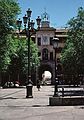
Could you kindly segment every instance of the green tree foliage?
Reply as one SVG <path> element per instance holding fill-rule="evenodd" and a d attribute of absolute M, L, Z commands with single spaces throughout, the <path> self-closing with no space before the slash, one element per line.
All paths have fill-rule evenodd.
<path fill-rule="evenodd" d="M 15 29 L 16 19 L 17 15 L 20 13 L 20 9 L 18 4 L 16 0 L 0 0 L 0 71 L 5 70 L 6 70 L 8 65 L 10 62 L 10 55 L 13 54 L 11 53 L 15 51 L 15 46 L 11 46 L 14 45 L 16 45 L 12 43 L 14 42 L 11 34 L 12 34 L 14 27 Z"/>
<path fill-rule="evenodd" d="M 19 76 L 19 73 L 24 72 L 26 74 L 28 67 L 28 51 L 27 40 L 24 38 L 19 37 L 19 38 L 14 34 L 16 29 L 15 30 L 16 26 L 16 21 L 17 17 L 20 12 L 20 8 L 18 3 L 17 0 L 0 0 L 0 76 L 1 74 L 1 72 L 5 72 L 11 75 L 11 74 L 15 72 L 14 76 L 15 75 L 18 74 Z M 31 67 L 36 67 L 39 63 L 38 54 L 38 50 L 36 45 L 31 41 L 30 43 L 31 47 L 30 45 L 31 51 L 31 59 L 30 63 Z M 1 80 L 1 76 L 0 77 Z"/>
<path fill-rule="evenodd" d="M 9 76 L 10 74 L 11 80 L 16 81 L 14 80 L 19 80 L 21 74 L 22 75 L 26 75 L 23 77 L 28 77 L 26 76 L 28 73 L 28 43 L 27 45 L 28 40 L 25 38 L 19 37 L 19 38 L 15 36 L 14 35 L 13 39 L 7 39 L 10 40 L 6 43 L 9 43 L 6 45 L 8 45 L 7 49 L 8 47 L 8 52 L 6 52 L 6 54 L 8 53 L 8 62 L 6 59 L 6 61 L 8 65 L 4 65 L 3 69 L 5 69 L 2 71 L 6 71 L 6 72 Z M 32 42 L 34 41 L 30 40 L 30 54 L 31 52 L 30 57 L 30 70 L 34 72 L 36 67 L 37 66 L 39 65 L 38 50 L 36 44 Z"/>
<path fill-rule="evenodd" d="M 28 50 L 27 41 L 28 43 L 27 39 L 22 39 L 24 38 L 20 39 L 19 43 L 21 44 L 18 46 L 19 50 L 18 52 L 19 54 L 18 53 L 19 56 L 22 60 L 21 64 L 22 62 L 22 66 L 23 72 L 27 73 L 28 69 Z M 33 70 L 36 66 L 38 66 L 40 61 L 39 60 L 38 53 L 38 49 L 35 43 L 31 40 L 30 41 L 30 68 L 32 69 L 33 66 Z M 22 42 L 21 43 L 21 41 L 22 41 Z M 21 48 L 19 48 L 19 47 L 20 47 Z"/>
<path fill-rule="evenodd" d="M 2 47 L 1 45 L 0 54 L 0 59 L 1 57 L 0 62 L 0 70 L 4 71 L 8 69 L 7 68 L 11 61 L 11 58 L 12 54 L 15 54 L 17 50 L 17 43 L 16 45 L 17 41 L 14 40 L 10 34 L 8 35 L 7 35 L 5 39 L 6 39 L 5 42 L 5 43 Z"/>
<path fill-rule="evenodd" d="M 77 16 L 71 19 L 68 23 L 69 26 L 68 37 L 65 43 L 65 46 L 62 52 L 61 56 L 61 60 L 63 65 L 65 75 L 66 74 L 71 75 L 75 75 L 84 74 L 84 10 L 81 6 L 78 10 L 78 12 Z"/>
<path fill-rule="evenodd" d="M 18 4 L 16 0 L 0 0 L 0 37 L 4 35 L 6 35 L 11 32 L 12 28 L 16 27 L 15 26 L 16 18 L 19 13 L 20 13 L 20 9 Z"/>

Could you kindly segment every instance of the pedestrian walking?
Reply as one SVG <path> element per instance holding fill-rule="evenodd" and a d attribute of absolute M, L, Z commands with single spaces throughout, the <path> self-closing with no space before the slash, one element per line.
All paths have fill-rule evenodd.
<path fill-rule="evenodd" d="M 37 88 L 39 92 L 40 90 L 40 80 L 37 80 Z"/>

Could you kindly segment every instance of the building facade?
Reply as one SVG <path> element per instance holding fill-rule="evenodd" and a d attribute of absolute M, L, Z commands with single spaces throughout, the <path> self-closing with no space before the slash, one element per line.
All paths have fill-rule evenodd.
<path fill-rule="evenodd" d="M 62 49 L 64 46 L 64 41 L 66 40 L 67 36 L 67 29 L 63 28 L 65 29 L 56 29 L 50 26 L 50 23 L 49 16 L 46 12 L 42 14 L 42 17 L 41 26 L 39 30 L 38 32 L 37 30 L 35 37 L 35 41 L 39 50 L 39 53 L 38 54 L 40 58 L 40 65 L 37 71 L 36 79 L 40 79 L 41 80 L 43 79 L 42 76 L 45 71 L 49 71 L 52 74 L 51 83 L 54 83 L 55 79 L 55 69 L 56 69 L 57 70 L 57 74 L 60 75 L 62 74 L 62 66 L 60 62 L 60 54 L 62 50 Z M 59 42 L 58 49 L 56 51 L 57 51 L 56 54 L 56 59 L 55 57 L 55 50 L 53 49 L 52 40 L 55 37 L 59 38 Z M 57 67 L 55 68 L 55 59 L 56 61 L 56 63 Z"/>
<path fill-rule="evenodd" d="M 50 18 L 48 14 L 49 13 L 44 12 L 41 16 L 41 25 L 39 30 L 36 30 L 35 34 L 31 34 L 33 35 L 31 37 L 33 42 L 36 43 L 37 46 L 39 51 L 38 54 L 38 55 L 40 58 L 40 65 L 37 69 L 36 67 L 36 71 L 34 72 L 31 71 L 32 80 L 34 83 L 35 85 L 37 81 L 38 78 L 41 82 L 43 80 L 43 76 L 45 71 L 49 71 L 50 72 L 52 76 L 50 80 L 51 83 L 53 84 L 55 80 L 55 73 L 56 72 L 56 73 L 58 76 L 58 77 L 62 75 L 62 66 L 60 60 L 60 58 L 61 52 L 64 46 L 64 41 L 66 40 L 67 36 L 67 31 L 69 31 L 65 28 L 55 28 L 50 26 Z M 59 42 L 58 47 L 56 51 L 56 59 L 55 56 L 55 50 L 53 49 L 52 40 L 55 37 L 59 38 Z M 25 37 L 25 30 L 22 30 L 20 33 L 21 38 L 22 37 Z M 56 63 L 56 68 L 55 67 L 55 61 Z M 17 33 L 18 35 L 18 32 Z M 57 71 L 54 70 L 57 69 L 55 70 Z"/>

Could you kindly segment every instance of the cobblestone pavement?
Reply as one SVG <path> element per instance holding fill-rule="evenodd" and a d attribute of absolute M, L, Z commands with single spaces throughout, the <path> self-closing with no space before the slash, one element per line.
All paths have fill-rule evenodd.
<path fill-rule="evenodd" d="M 26 91 L 25 87 L 23 88 L 18 88 L 0 89 L 0 120 L 84 120 L 84 106 L 49 106 L 49 97 L 53 95 L 54 89 L 54 87 L 52 86 L 43 86 L 39 92 L 36 87 L 35 85 L 33 88 L 33 98 L 28 99 L 28 97 L 26 100 Z"/>

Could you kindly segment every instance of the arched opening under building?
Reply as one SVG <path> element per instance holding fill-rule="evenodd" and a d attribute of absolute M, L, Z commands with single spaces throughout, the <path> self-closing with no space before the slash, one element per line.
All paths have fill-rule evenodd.
<path fill-rule="evenodd" d="M 45 84 L 51 84 L 51 81 L 52 75 L 50 71 L 44 71 L 44 73 L 42 75 L 42 82 Z"/>
<path fill-rule="evenodd" d="M 41 64 L 38 71 L 38 76 L 40 81 L 44 84 L 51 84 L 53 75 L 52 71 L 53 71 L 51 66 L 48 64 Z"/>

